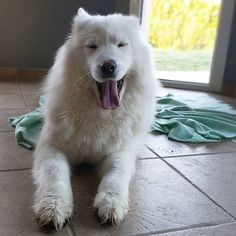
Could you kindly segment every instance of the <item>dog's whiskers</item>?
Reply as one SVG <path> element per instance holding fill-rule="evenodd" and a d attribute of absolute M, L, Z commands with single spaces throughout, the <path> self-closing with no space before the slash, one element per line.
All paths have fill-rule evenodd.
<path fill-rule="evenodd" d="M 78 88 L 82 83 L 89 79 L 90 79 L 90 73 L 86 73 L 81 76 L 79 78 L 75 83 L 74 86 L 74 88 Z"/>
<path fill-rule="evenodd" d="M 135 69 L 132 67 L 130 69 L 131 72 L 135 72 L 127 75 L 131 76 L 129 77 L 132 79 L 136 77 L 136 75 L 140 77 L 141 76 L 140 72 L 139 72 Z"/>
<path fill-rule="evenodd" d="M 88 81 L 88 85 L 86 89 L 89 89 L 87 88 L 91 87 L 92 83 L 95 82 L 93 79 L 89 79 Z"/>
<path fill-rule="evenodd" d="M 126 79 L 131 79 L 129 80 L 135 79 L 135 76 L 134 76 L 127 74 L 126 77 Z"/>

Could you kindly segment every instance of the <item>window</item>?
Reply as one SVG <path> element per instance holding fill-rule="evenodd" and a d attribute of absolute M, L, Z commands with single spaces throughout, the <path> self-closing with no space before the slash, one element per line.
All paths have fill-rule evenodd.
<path fill-rule="evenodd" d="M 140 18 L 144 32 L 153 46 L 154 54 L 157 67 L 156 75 L 164 85 L 178 88 L 195 89 L 213 91 L 220 91 L 223 78 L 232 21 L 235 1 L 221 0 L 181 0 L 177 1 L 171 0 L 145 0 L 141 1 L 135 0 L 130 0 L 130 8 L 131 14 L 137 14 Z"/>

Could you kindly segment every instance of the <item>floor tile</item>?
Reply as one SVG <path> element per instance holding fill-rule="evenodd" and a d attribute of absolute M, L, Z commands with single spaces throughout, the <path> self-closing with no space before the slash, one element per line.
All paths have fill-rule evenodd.
<path fill-rule="evenodd" d="M 38 108 L 40 106 L 28 106 L 28 111 L 31 112 Z"/>
<path fill-rule="evenodd" d="M 19 79 L 19 82 L 21 90 L 23 94 L 39 94 L 42 92 L 40 91 L 42 84 L 43 80 L 41 79 L 26 79 L 22 78 L 24 79 Z"/>
<path fill-rule="evenodd" d="M 17 83 L 16 79 L 0 79 L 0 94 L 19 94 L 21 93 L 19 87 L 18 83 Z"/>
<path fill-rule="evenodd" d="M 26 168 L 31 168 L 33 159 L 32 154 L 33 156 L 33 152 L 23 147 L 18 145 L 15 140 L 14 132 L 0 132 L 0 151 L 1 149 L 0 156 L 0 171 L 5 170 L 10 170 Z"/>
<path fill-rule="evenodd" d="M 168 94 L 169 93 L 178 96 L 189 98 L 189 96 L 190 94 L 192 99 L 193 98 L 195 97 L 199 99 L 200 98 L 211 98 L 209 97 L 215 98 L 219 100 L 230 101 L 236 100 L 236 97 L 229 96 L 217 93 L 200 91 L 194 90 L 186 90 L 182 89 L 170 88 L 161 87 L 158 91 L 159 96 L 164 96 Z"/>
<path fill-rule="evenodd" d="M 130 209 L 129 214 L 119 229 L 108 226 L 101 226 L 93 214 L 92 205 L 99 181 L 93 169 L 82 168 L 78 169 L 74 168 L 72 181 L 75 204 L 75 210 L 71 225 L 66 226 L 62 231 L 52 234 L 64 236 L 71 235 L 132 235 L 179 230 L 178 232 L 166 233 L 160 235 L 195 235 L 233 235 L 236 230 L 235 223 L 228 223 L 233 220 L 220 208 L 157 157 L 157 156 L 144 146 L 138 154 L 137 168 L 137 173 L 131 184 L 130 201 Z M 13 129 L 5 122 L 8 116 L 24 113 L 27 109 L 20 91 L 23 93 L 28 109 L 31 110 L 38 106 L 38 98 L 42 80 L 19 79 L 20 90 L 18 86 L 8 81 L 4 82 L 0 81 L 0 132 L 0 148 L 0 227 L 1 235 L 7 236 L 16 235 L 30 236 L 46 235 L 39 231 L 35 222 L 32 208 L 33 190 L 31 174 L 30 170 L 19 170 L 32 167 L 32 152 L 16 144 L 13 132 L 5 132 Z M 162 157 L 168 157 L 166 160 L 173 165 L 213 199 L 236 217 L 235 189 L 236 183 L 236 171 L 236 144 L 230 141 L 212 144 L 186 144 L 168 140 L 165 135 L 147 135 L 146 144 Z M 229 97 L 213 94 L 172 89 L 172 92 L 185 99 L 191 97 L 190 102 L 195 103 L 198 99 L 203 102 L 212 98 L 218 99 L 236 108 L 236 100 Z M 201 226 L 206 226 L 213 224 L 224 224 L 222 225 L 184 230 L 180 229 Z M 220 153 L 218 152 L 235 152 L 233 153 L 202 156 L 203 153 Z M 190 155 L 185 157 L 180 155 Z M 191 156 L 197 154 L 199 156 Z"/>
<path fill-rule="evenodd" d="M 1 219 L 0 223 L 1 235 L 7 236 L 16 235 L 30 235 L 29 233 L 31 229 L 35 225 L 32 213 L 32 181 L 30 175 L 30 171 L 18 171 L 4 172 L 0 172 L 0 187 L 1 191 L 0 198 L 0 219 Z M 35 229 L 32 235 L 37 235 L 37 231 Z"/>
<path fill-rule="evenodd" d="M 60 232 L 47 234 L 39 230 L 35 221 L 35 217 L 32 208 L 34 188 L 30 170 L 26 170 L 23 171 L 0 172 L 0 187 L 1 191 L 0 198 L 0 219 L 1 219 L 0 223 L 1 235 L 4 236 L 13 236 L 17 235 L 22 236 L 41 236 L 45 235 L 66 236 L 70 236 L 75 235 L 72 228 L 68 225 L 61 230 Z"/>
<path fill-rule="evenodd" d="M 39 105 L 39 101 L 40 95 L 38 94 L 24 94 L 24 98 L 26 105 L 31 107 L 33 106 L 37 106 Z"/>
<path fill-rule="evenodd" d="M 130 199 L 131 207 L 129 214 L 118 230 L 107 226 L 100 226 L 94 217 L 91 208 L 93 199 L 95 195 L 97 184 L 85 184 L 89 181 L 93 178 L 90 176 L 79 177 L 78 181 L 74 181 L 74 191 L 75 201 L 76 209 L 75 218 L 73 222 L 75 230 L 78 235 L 134 235 L 153 232 L 187 226 L 188 225 L 200 224 L 204 222 L 231 222 L 231 219 L 226 214 L 192 186 L 160 160 L 146 160 L 138 161 L 137 174 L 131 185 Z M 79 183 L 84 180 L 83 184 Z"/>
<path fill-rule="evenodd" d="M 0 94 L 0 109 L 4 109 L 21 108 L 25 108 L 25 104 L 23 98 L 23 96 L 22 95 L 10 94 L 12 95 Z"/>
<path fill-rule="evenodd" d="M 173 158 L 166 159 L 167 161 L 185 175 L 189 179 L 207 194 L 215 201 L 219 204 L 236 218 L 236 203 L 235 199 L 236 193 L 236 153 L 232 153 L 230 154 L 223 154 L 213 155 L 185 157 Z"/>
<path fill-rule="evenodd" d="M 138 153 L 137 157 L 138 159 L 153 158 L 157 158 L 157 156 L 152 152 L 144 145 L 143 144 L 143 149 L 142 147 Z"/>
<path fill-rule="evenodd" d="M 196 144 L 179 142 L 168 139 L 166 135 L 160 134 L 155 135 L 151 134 L 148 134 L 145 140 L 146 145 L 152 149 L 156 153 L 160 156 L 163 157 L 171 157 L 175 156 L 175 157 L 183 155 L 192 155 L 199 154 L 212 153 L 216 153 L 231 152 L 236 151 L 236 147 L 235 143 L 230 140 L 226 141 L 222 141 L 218 143 L 208 143 Z"/>
<path fill-rule="evenodd" d="M 93 215 L 92 207 L 92 203 L 97 190 L 98 182 L 95 172 L 91 170 L 82 171 L 81 169 L 76 171 L 73 176 L 72 181 L 75 205 L 75 210 L 71 225 L 63 230 L 59 235 L 72 235 L 70 232 L 74 230 L 77 235 L 135 235 L 143 233 L 147 233 L 199 224 L 203 223 L 222 222 L 220 223 L 231 222 L 230 218 L 210 201 L 160 160 L 138 161 L 137 174 L 131 186 L 131 208 L 128 216 L 118 229 L 111 226 L 101 225 Z M 33 195 L 31 173 L 28 169 L 27 171 L 22 171 L 0 172 L 0 187 L 1 191 L 0 200 L 0 227 L 2 235 L 41 235 L 36 225 L 31 207 Z"/>
<path fill-rule="evenodd" d="M 228 223 L 230 224 L 226 224 L 208 227 L 193 229 L 185 230 L 176 232 L 160 234 L 153 234 L 156 236 L 196 236 L 235 236 L 236 234 L 236 223 Z"/>
<path fill-rule="evenodd" d="M 25 108 L 21 108 L 23 109 L 0 109 L 0 132 L 3 131 L 13 131 L 14 129 L 10 124 L 8 121 L 8 117 L 13 117 L 22 115 L 28 112 L 29 111 Z"/>

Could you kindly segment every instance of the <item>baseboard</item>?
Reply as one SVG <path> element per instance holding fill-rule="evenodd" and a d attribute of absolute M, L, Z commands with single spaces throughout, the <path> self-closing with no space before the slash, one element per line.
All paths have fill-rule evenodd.
<path fill-rule="evenodd" d="M 21 78 L 28 79 L 37 79 L 45 77 L 45 76 L 48 72 L 48 69 L 40 68 L 41 69 L 35 68 L 0 68 L 0 79 L 23 79 Z"/>
<path fill-rule="evenodd" d="M 18 73 L 17 69 L 15 68 L 0 68 L 0 79 L 17 79 Z"/>
<path fill-rule="evenodd" d="M 228 82 L 226 83 L 227 82 L 223 83 L 222 90 L 222 94 L 228 95 L 236 97 L 236 83 L 230 83 Z"/>

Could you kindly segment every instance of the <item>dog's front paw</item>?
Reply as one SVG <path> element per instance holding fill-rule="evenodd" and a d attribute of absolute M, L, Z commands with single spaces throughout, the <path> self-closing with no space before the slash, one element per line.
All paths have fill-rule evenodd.
<path fill-rule="evenodd" d="M 128 199 L 123 199 L 117 194 L 112 193 L 108 192 L 102 192 L 97 194 L 93 205 L 95 213 L 98 217 L 100 221 L 102 224 L 106 223 L 110 223 L 114 225 L 114 226 L 118 226 L 120 223 L 124 218 L 128 211 Z"/>
<path fill-rule="evenodd" d="M 48 195 L 35 202 L 34 207 L 34 208 L 36 215 L 36 220 L 40 227 L 44 228 L 45 227 L 50 226 L 54 227 L 57 231 L 60 230 L 71 216 L 73 211 L 73 204 L 70 202 L 68 202 L 61 198 L 50 195 Z"/>

